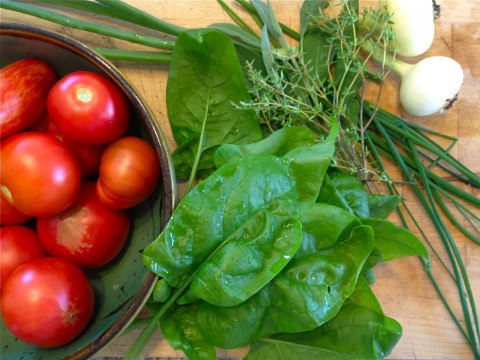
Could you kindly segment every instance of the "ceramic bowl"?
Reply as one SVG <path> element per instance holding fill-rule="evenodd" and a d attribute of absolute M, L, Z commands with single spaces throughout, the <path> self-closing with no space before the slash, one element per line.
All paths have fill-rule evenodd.
<path fill-rule="evenodd" d="M 62 347 L 45 349 L 35 347 L 18 340 L 7 330 L 2 321 L 0 331 L 1 360 L 34 359 L 85 359 L 90 357 L 119 335 L 141 310 L 153 288 L 156 277 L 143 266 L 141 259 L 142 249 L 158 235 L 172 213 L 176 192 L 171 160 L 164 136 L 148 106 L 131 83 L 121 73 L 115 66 L 84 45 L 61 34 L 21 25 L 1 23 L 0 28 L 0 65 L 2 66 L 25 57 L 36 57 L 50 64 L 60 77 L 77 70 L 88 70 L 101 73 L 116 83 L 129 99 L 131 111 L 131 126 L 129 133 L 147 140 L 154 146 L 157 152 L 162 171 L 157 191 L 145 202 L 131 209 L 132 227 L 124 250 L 112 263 L 88 273 L 94 287 L 96 299 L 95 313 L 87 328 L 76 340 Z"/>

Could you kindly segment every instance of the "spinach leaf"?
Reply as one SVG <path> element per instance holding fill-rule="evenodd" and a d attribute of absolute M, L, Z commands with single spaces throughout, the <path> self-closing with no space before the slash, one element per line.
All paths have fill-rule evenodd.
<path fill-rule="evenodd" d="M 309 146 L 316 143 L 314 133 L 309 129 L 303 126 L 293 126 L 279 129 L 263 139 L 249 144 L 240 145 L 232 144 L 223 144 L 217 149 L 214 155 L 214 165 L 218 168 L 229 162 L 252 155 L 261 154 L 268 154 L 281 157 L 297 147 Z"/>
<path fill-rule="evenodd" d="M 204 338 L 209 339 L 214 346 L 225 348 L 241 347 L 259 338 L 270 334 L 311 330 L 334 317 L 346 299 L 354 291 L 356 282 L 366 259 L 373 246 L 373 233 L 368 226 L 360 226 L 353 229 L 349 238 L 330 248 L 312 252 L 292 259 L 281 273 L 259 292 L 241 304 L 231 307 L 217 307 L 204 302 L 198 307 L 197 324 Z"/>
<path fill-rule="evenodd" d="M 364 187 L 362 182 L 357 177 L 337 171 L 330 171 L 328 174 L 328 178 L 323 183 L 319 198 L 318 197 L 317 202 L 322 202 L 332 204 L 340 207 L 352 212 L 360 218 L 364 218 L 370 215 L 368 199 L 368 194 Z"/>
<path fill-rule="evenodd" d="M 386 220 L 368 218 L 366 219 L 362 219 L 362 223 L 372 227 L 374 234 L 375 248 L 379 250 L 383 255 L 383 261 L 389 261 L 409 256 L 420 256 L 429 261 L 429 254 L 427 249 L 421 241 L 412 233 L 403 227 L 398 226 Z"/>
<path fill-rule="evenodd" d="M 364 263 L 373 247 L 373 233 L 369 226 L 359 226 L 352 230 L 350 238 L 338 243 L 333 247 L 294 258 L 278 276 L 271 283 L 270 294 L 272 302 L 267 311 L 267 316 L 271 319 L 265 326 L 264 334 L 284 332 L 298 332 L 312 329 L 329 320 L 336 315 L 346 298 L 352 294 Z"/>
<path fill-rule="evenodd" d="M 145 266 L 168 281 L 172 287 L 178 287 L 184 284 L 203 262 L 227 239 L 240 229 L 262 209 L 266 211 L 274 211 L 278 214 L 285 213 L 287 218 L 295 219 L 299 217 L 298 193 L 285 165 L 279 158 L 268 155 L 257 155 L 224 165 L 208 178 L 200 183 L 182 199 L 159 237 L 145 248 L 142 257 Z M 273 204 L 277 204 L 277 210 Z"/>
<path fill-rule="evenodd" d="M 399 323 L 393 319 L 364 307 L 350 303 L 347 303 L 335 317 L 327 324 L 314 330 L 309 334 L 303 333 L 283 336 L 279 338 L 284 341 L 290 340 L 292 343 L 312 346 L 323 349 L 327 352 L 333 352 L 342 359 L 382 359 L 391 352 L 392 349 L 401 337 L 402 329 Z M 323 357 L 319 357 L 316 359 L 323 359 Z"/>
<path fill-rule="evenodd" d="M 296 252 L 301 242 L 302 234 L 300 222 L 296 217 L 292 217 L 287 209 L 290 205 L 289 202 L 279 199 L 271 204 L 269 208 L 260 210 L 249 219 L 247 223 L 226 240 L 223 246 L 211 256 L 195 275 L 185 296 L 180 299 L 179 303 L 189 302 L 201 299 L 218 306 L 234 306 L 246 300 L 256 293 L 278 274 L 290 260 Z"/>
<path fill-rule="evenodd" d="M 370 216 L 371 218 L 382 219 L 386 219 L 393 211 L 397 207 L 401 200 L 401 196 L 396 195 L 392 195 L 376 194 L 368 193 L 368 201 Z"/>
<path fill-rule="evenodd" d="M 360 219 L 351 213 L 338 207 L 332 205 L 319 203 L 309 203 L 302 206 L 300 214 L 300 221 L 302 225 L 302 243 L 296 255 L 297 257 L 306 254 L 311 253 L 334 246 L 337 241 L 342 241 L 349 237 L 351 232 L 354 227 L 361 225 Z"/>
<path fill-rule="evenodd" d="M 249 73 L 250 69 L 257 72 L 263 76 L 267 76 L 267 71 L 263 62 L 262 54 L 260 50 L 240 43 L 236 43 L 235 46 L 236 52 L 246 79 L 248 85 L 250 88 L 252 84 Z"/>
<path fill-rule="evenodd" d="M 181 33 L 178 37 L 171 61 L 166 93 L 167 99 L 167 109 L 173 136 L 178 145 L 173 154 L 177 176 L 181 178 L 188 177 L 192 171 L 196 174 L 203 152 L 224 143 L 248 143 L 262 138 L 260 128 L 253 111 L 237 109 L 234 103 L 248 100 L 249 96 L 248 90 L 242 69 L 232 40 L 226 35 L 214 29 L 202 30 L 189 30 Z M 206 163 L 201 166 L 205 170 L 214 165 Z"/>
<path fill-rule="evenodd" d="M 292 334 L 279 334 L 270 339 L 262 339 L 254 343 L 246 359 L 257 359 L 260 353 L 268 353 L 272 350 L 272 343 L 278 346 L 269 359 L 298 358 L 289 356 L 298 351 L 302 353 L 306 350 L 310 351 L 311 355 L 308 359 L 382 359 L 389 354 L 400 338 L 402 333 L 402 329 L 399 323 L 393 319 L 385 316 L 382 311 L 377 299 L 364 279 L 360 278 L 354 292 L 335 317 L 325 324 L 310 331 Z"/>
<path fill-rule="evenodd" d="M 289 171 L 295 182 L 301 201 L 306 202 L 315 202 L 319 195 L 324 179 L 333 157 L 335 149 L 335 141 L 338 135 L 338 122 L 334 121 L 331 126 L 330 132 L 325 140 L 314 145 L 294 148 L 282 157 L 289 162 Z"/>
<path fill-rule="evenodd" d="M 219 147 L 214 155 L 214 162 L 217 167 L 235 159 L 249 156 L 253 154 L 265 153 L 280 156 L 288 163 L 289 168 L 289 172 L 295 182 L 301 201 L 306 202 L 315 202 L 319 195 L 320 189 L 322 185 L 324 177 L 331 162 L 335 148 L 335 140 L 338 135 L 338 123 L 333 121 L 330 133 L 326 139 L 322 142 L 315 142 L 314 137 L 312 132 L 306 128 L 298 126 L 280 129 L 260 141 L 251 144 L 241 145 L 226 144 Z"/>
<path fill-rule="evenodd" d="M 176 307 L 161 321 L 162 332 L 171 344 L 176 344 L 176 348 L 186 351 L 194 351 L 196 341 L 203 352 L 206 342 L 213 347 L 230 348 L 241 347 L 267 335 L 289 331 L 306 331 L 315 328 L 329 320 L 337 314 L 344 302 L 353 292 L 363 264 L 373 246 L 373 234 L 369 226 L 357 226 L 351 231 L 349 236 L 328 249 L 316 250 L 316 246 L 311 252 L 302 254 L 298 253 L 277 276 L 261 290 L 241 304 L 233 306 L 216 306 L 203 301 Z M 179 327 L 178 322 L 183 316 L 183 325 Z M 180 310 L 184 306 L 193 311 Z M 347 229 L 352 224 L 345 224 Z M 321 243 L 323 239 L 317 239 Z"/>
<path fill-rule="evenodd" d="M 189 360 L 217 360 L 215 348 L 211 345 L 209 341 L 204 338 L 197 325 L 196 318 L 197 309 L 195 305 L 188 306 L 176 306 L 164 316 L 160 323 L 160 327 L 163 335 L 167 338 L 170 345 L 175 349 L 183 351 Z"/>
<path fill-rule="evenodd" d="M 329 65 L 332 62 L 333 54 L 328 34 L 324 33 L 320 28 L 312 28 L 302 39 L 301 45 L 302 51 L 303 61 L 306 65 L 312 77 L 321 83 L 323 83 L 327 80 L 330 70 Z"/>
<path fill-rule="evenodd" d="M 369 357 L 366 357 L 340 353 L 340 352 L 329 350 L 312 345 L 295 343 L 290 341 L 271 338 L 263 338 L 251 344 L 250 349 L 244 360 L 263 360 L 267 359 L 272 360 L 282 360 L 286 359 L 291 360 L 365 360 L 373 360 Z"/>

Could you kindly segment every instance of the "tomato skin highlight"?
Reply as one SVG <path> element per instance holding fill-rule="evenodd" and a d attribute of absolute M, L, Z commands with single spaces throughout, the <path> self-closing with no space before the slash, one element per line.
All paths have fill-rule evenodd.
<path fill-rule="evenodd" d="M 1 311 L 3 320 L 7 328 L 19 339 L 34 346 L 43 347 L 55 347 L 67 344 L 82 333 L 92 316 L 94 307 L 94 293 L 92 285 L 83 271 L 77 266 L 65 259 L 50 257 L 46 257 L 27 262 L 18 267 L 10 276 L 4 286 L 1 295 Z"/>
<path fill-rule="evenodd" d="M 57 81 L 57 77 L 53 69 L 50 65 L 40 60 L 33 58 L 25 58 L 10 64 L 0 69 L 0 138 L 4 138 L 20 131 L 26 128 L 40 117 L 46 107 L 48 94 L 50 90 Z"/>
<path fill-rule="evenodd" d="M 1 196 L 22 213 L 33 217 L 40 216 L 49 216 L 60 212 L 67 208 L 75 199 L 78 193 L 81 182 L 80 170 L 78 162 L 72 153 L 62 142 L 47 134 L 31 132 L 23 132 L 12 135 L 0 143 L 0 156 L 2 160 L 0 166 L 0 174 Z"/>
<path fill-rule="evenodd" d="M 127 212 L 122 210 L 115 210 L 107 207 L 101 203 L 97 196 L 94 182 L 84 182 L 76 200 L 68 209 L 52 217 L 37 218 L 37 232 L 40 240 L 47 252 L 54 256 L 68 259 L 83 268 L 95 268 L 106 264 L 115 258 L 122 249 L 126 242 L 130 228 L 130 218 Z"/>
<path fill-rule="evenodd" d="M 126 97 L 114 83 L 104 76 L 93 72 L 85 71 L 76 71 L 65 76 L 56 83 L 50 92 L 47 101 L 47 108 L 53 122 L 62 133 L 69 138 L 80 143 L 97 144 L 104 144 L 113 140 L 124 134 L 129 127 L 129 105 Z"/>
<path fill-rule="evenodd" d="M 14 270 L 22 264 L 34 259 L 41 258 L 48 255 L 42 246 L 35 231 L 29 227 L 21 225 L 13 225 L 0 227 L 0 292 L 7 279 Z"/>
<path fill-rule="evenodd" d="M 140 138 L 131 136 L 124 136 L 107 145 L 102 156 L 97 183 L 97 192 L 102 203 L 114 209 L 124 209 L 132 207 L 144 201 L 152 194 L 156 187 L 160 174 L 160 164 L 156 153 L 152 146 L 144 140 Z"/>

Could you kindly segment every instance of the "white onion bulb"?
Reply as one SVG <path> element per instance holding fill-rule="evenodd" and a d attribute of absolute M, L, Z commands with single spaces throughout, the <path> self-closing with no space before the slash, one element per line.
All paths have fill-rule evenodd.
<path fill-rule="evenodd" d="M 407 112 L 416 116 L 424 116 L 444 111 L 452 106 L 463 82 L 463 71 L 460 64 L 451 58 L 443 56 L 434 56 L 422 60 L 414 65 L 403 63 L 398 65 L 398 59 L 393 69 L 399 73 L 402 79 L 400 90 L 400 100 L 402 105 Z"/>
<path fill-rule="evenodd" d="M 391 15 L 391 26 L 395 34 L 395 40 L 393 45 L 398 55 L 406 56 L 410 57 L 422 54 L 430 48 L 434 38 L 434 13 L 432 0 L 380 0 L 380 5 L 381 9 Z"/>

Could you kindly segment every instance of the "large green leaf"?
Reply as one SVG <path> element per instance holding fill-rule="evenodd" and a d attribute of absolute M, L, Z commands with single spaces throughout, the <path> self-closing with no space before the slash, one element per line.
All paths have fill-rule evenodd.
<path fill-rule="evenodd" d="M 218 249 L 199 270 L 196 274 L 185 297 L 181 299 L 182 302 L 202 299 L 214 305 L 223 306 L 234 306 L 246 300 L 255 294 L 280 272 L 295 254 L 300 244 L 302 237 L 300 221 L 286 210 L 291 204 L 284 200 L 280 199 L 266 209 L 260 210 L 255 214 Z"/>
<path fill-rule="evenodd" d="M 172 287 L 178 287 L 184 284 L 226 239 L 233 239 L 232 235 L 244 228 L 246 223 L 261 210 L 284 216 L 286 223 L 299 217 L 298 195 L 294 183 L 288 173 L 288 168 L 281 159 L 268 155 L 259 155 L 226 164 L 205 180 L 200 183 L 182 199 L 159 237 L 144 249 L 143 256 L 144 265 L 167 280 Z M 275 237 L 269 239 L 274 242 Z"/>
<path fill-rule="evenodd" d="M 167 110 L 174 138 L 178 145 L 173 155 L 177 176 L 181 178 L 188 177 L 192 169 L 196 172 L 194 164 L 200 163 L 203 152 L 224 143 L 247 143 L 261 139 L 260 127 L 253 111 L 243 110 L 238 109 L 235 104 L 249 99 L 248 89 L 240 63 L 232 40 L 226 35 L 214 29 L 202 30 L 188 30 L 179 35 L 171 61 L 166 93 L 167 99 Z M 214 166 L 213 164 L 203 162 L 202 171 Z"/>
<path fill-rule="evenodd" d="M 376 298 L 364 278 L 360 278 L 354 292 L 346 302 L 335 317 L 325 324 L 310 331 L 291 334 L 280 334 L 271 339 L 256 341 L 245 359 L 260 359 L 261 354 L 270 354 L 268 359 L 302 359 L 301 354 L 308 350 L 310 353 L 309 360 L 368 359 L 382 359 L 389 354 L 400 338 L 402 333 L 402 327 L 397 321 L 384 315 Z M 276 351 L 271 345 L 277 345 Z"/>
<path fill-rule="evenodd" d="M 328 249 L 312 252 L 292 259 L 282 272 L 278 275 L 264 288 L 246 301 L 236 306 L 228 307 L 218 307 L 204 302 L 199 306 L 197 315 L 198 325 L 203 337 L 210 340 L 214 346 L 225 348 L 241 347 L 259 338 L 270 334 L 311 330 L 334 317 L 348 297 L 352 294 L 364 263 L 373 246 L 373 233 L 368 226 L 360 226 L 353 229 L 349 238 Z"/>
<path fill-rule="evenodd" d="M 249 144 L 241 145 L 225 144 L 219 147 L 214 155 L 214 163 L 218 167 L 235 159 L 242 158 L 256 154 L 260 154 L 264 153 L 282 157 L 288 164 L 290 174 L 295 183 L 302 202 L 315 202 L 319 195 L 326 172 L 330 165 L 335 149 L 335 141 L 338 134 L 338 123 L 334 122 L 330 133 L 324 141 L 320 142 L 315 141 L 313 133 L 305 127 L 297 126 L 277 130 L 267 137 L 259 141 Z"/>

